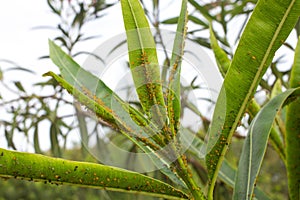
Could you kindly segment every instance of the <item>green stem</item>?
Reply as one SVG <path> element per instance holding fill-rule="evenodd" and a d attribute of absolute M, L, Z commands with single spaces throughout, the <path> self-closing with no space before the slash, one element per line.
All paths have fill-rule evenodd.
<path fill-rule="evenodd" d="M 172 146 L 173 152 L 175 152 L 176 155 L 177 153 L 177 159 L 174 163 L 175 166 L 174 167 L 175 172 L 180 176 L 185 183 L 188 188 L 192 194 L 193 198 L 191 199 L 200 200 L 205 200 L 206 198 L 201 189 L 195 182 L 192 176 L 190 169 L 189 169 L 186 157 L 183 153 L 183 155 L 178 154 L 179 151 L 178 150 L 176 147 L 177 141 L 174 142 Z M 174 138 L 175 140 L 177 139 L 175 138 Z"/>
<path fill-rule="evenodd" d="M 186 159 L 184 155 L 180 157 L 179 157 L 175 163 L 177 170 L 177 172 L 186 184 L 192 194 L 194 200 L 205 200 L 206 198 L 201 189 L 195 182 L 193 178 L 192 177 L 190 170 L 188 168 Z"/>

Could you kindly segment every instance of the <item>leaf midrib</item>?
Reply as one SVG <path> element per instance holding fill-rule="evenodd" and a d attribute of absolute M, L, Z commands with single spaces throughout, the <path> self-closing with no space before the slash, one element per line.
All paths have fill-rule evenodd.
<path fill-rule="evenodd" d="M 271 41 L 264 56 L 260 65 L 258 68 L 258 72 L 256 74 L 254 78 L 254 80 L 250 86 L 249 91 L 253 91 L 260 76 L 264 65 L 269 56 L 269 54 L 277 38 L 286 19 L 288 14 L 293 6 L 293 5 L 296 0 L 293 0 L 285 13 L 283 18 L 280 23 L 274 34 L 274 36 Z M 243 103 L 240 110 L 239 111 L 234 123 L 234 128 L 237 125 L 241 115 L 242 115 L 250 97 L 252 93 L 253 92 L 248 92 L 245 99 L 248 101 L 243 101 Z M 231 132 L 233 132 L 233 129 L 231 129 Z"/>
<path fill-rule="evenodd" d="M 262 71 L 264 64 L 268 58 L 268 56 L 277 38 L 286 19 L 296 0 L 293 0 L 290 4 L 278 26 L 270 43 L 259 67 L 258 66 L 258 71 L 255 76 L 253 81 L 252 82 L 248 91 L 253 91 L 253 90 L 256 85 L 256 83 L 258 80 Z M 239 121 L 240 118 L 244 112 L 244 110 L 252 93 L 253 92 L 248 92 L 246 95 L 245 100 L 247 101 L 243 101 L 243 102 L 240 109 L 239 110 L 232 127 L 237 127 L 237 125 Z M 215 173 L 211 183 L 213 183 L 216 181 L 217 177 L 217 173 Z M 223 148 L 221 155 L 225 155 L 227 148 Z M 217 166 L 217 170 L 218 169 L 221 167 L 221 163 L 223 162 L 218 162 Z M 231 129 L 229 133 L 229 136 L 233 134 L 234 130 L 235 129 Z M 227 143 L 229 139 L 230 140 L 231 137 L 227 137 Z M 214 171 L 216 172 L 220 170 L 218 170 Z"/>
<path fill-rule="evenodd" d="M 253 147 L 253 139 L 252 135 L 253 131 L 253 127 L 252 127 L 249 133 L 250 133 L 250 142 L 249 140 L 250 144 L 249 157 L 248 174 L 248 177 L 246 194 L 246 200 L 250 199 L 249 198 L 249 195 L 247 195 L 251 193 L 249 193 L 250 189 L 250 185 L 251 179 L 250 180 L 252 169 L 252 164 L 251 166 L 252 160 L 253 151 L 252 153 Z M 258 116 L 253 122 L 253 124 L 255 124 L 257 120 Z"/>
<path fill-rule="evenodd" d="M 139 30 L 138 31 L 139 27 L 138 24 L 136 17 L 134 13 L 135 13 L 131 2 L 132 1 L 128 0 L 128 2 L 131 12 L 132 15 L 135 23 L 136 30 L 137 32 L 140 45 L 141 45 L 142 53 L 144 53 L 144 48 L 145 50 L 143 43 L 142 37 Z"/>

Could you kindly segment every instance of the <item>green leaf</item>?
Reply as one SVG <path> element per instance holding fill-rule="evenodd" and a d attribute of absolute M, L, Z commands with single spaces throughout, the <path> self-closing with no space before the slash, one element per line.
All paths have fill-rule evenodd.
<path fill-rule="evenodd" d="M 281 108 L 287 100 L 300 91 L 300 88 L 296 89 L 290 89 L 278 95 L 269 101 L 260 111 L 253 120 L 250 125 L 248 134 L 243 147 L 242 153 L 240 158 L 239 163 L 234 191 L 234 195 L 233 199 L 238 200 L 243 199 L 247 200 L 252 198 L 252 196 L 258 174 L 265 154 L 271 129 L 275 118 L 277 113 Z"/>
<path fill-rule="evenodd" d="M 12 127 L 11 131 L 6 130 L 6 129 L 4 130 L 5 136 L 5 140 L 7 141 L 7 145 L 8 147 L 13 149 L 16 150 L 16 147 L 13 140 L 14 126 L 13 124 L 13 129 Z"/>
<path fill-rule="evenodd" d="M 50 126 L 50 136 L 51 150 L 54 156 L 57 157 L 61 157 L 61 150 L 59 144 L 58 138 L 59 132 L 59 127 L 57 127 L 56 123 L 55 123 Z"/>
<path fill-rule="evenodd" d="M 196 24 L 203 26 L 205 28 L 209 28 L 209 24 L 208 26 L 207 22 L 202 21 L 201 19 L 192 15 L 190 15 L 189 14 L 188 19 Z"/>
<path fill-rule="evenodd" d="M 208 9 L 206 8 L 204 7 L 206 6 L 202 6 L 199 4 L 194 0 L 189 0 L 189 3 L 191 3 L 204 17 L 209 20 L 212 21 L 212 20 L 216 20 L 216 17 L 215 17 L 210 14 Z"/>
<path fill-rule="evenodd" d="M 193 38 L 190 38 L 191 40 L 197 43 L 202 46 L 209 48 L 211 47 L 211 46 L 207 38 L 203 37 L 197 37 Z"/>
<path fill-rule="evenodd" d="M 273 126 L 270 133 L 270 141 L 272 145 L 281 158 L 284 163 L 285 163 L 286 159 L 285 149 L 282 137 L 279 132 L 277 128 L 273 125 Z M 258 104 L 254 98 L 250 101 L 248 108 L 248 112 L 251 118 L 253 119 L 261 109 L 260 105 Z M 284 109 L 281 111 L 282 112 Z M 279 92 L 278 94 L 280 94 Z M 277 116 L 279 116 L 278 114 Z"/>
<path fill-rule="evenodd" d="M 15 85 L 18 89 L 20 91 L 25 93 L 26 92 L 22 84 L 20 83 L 22 82 L 17 81 L 13 83 L 15 84 Z"/>
<path fill-rule="evenodd" d="M 219 178 L 228 185 L 233 188 L 235 187 L 236 183 L 235 181 L 236 177 L 236 172 L 237 170 L 232 167 L 228 162 L 229 161 L 225 160 L 224 161 L 222 164 L 222 166 L 219 172 Z M 270 198 L 259 188 L 255 187 L 254 190 L 254 196 L 259 200 L 270 200 Z"/>
<path fill-rule="evenodd" d="M 85 120 L 85 115 L 83 113 L 82 109 L 78 103 L 75 103 L 75 109 L 76 115 L 78 122 L 79 130 L 80 134 L 81 146 L 81 150 L 83 157 L 87 157 L 86 156 L 88 153 L 88 146 L 89 136 L 87 124 Z"/>
<path fill-rule="evenodd" d="M 149 27 L 143 8 L 138 0 L 121 0 L 122 11 L 124 23 L 126 31 L 130 66 L 135 86 L 142 106 L 146 114 L 157 124 L 161 126 L 165 126 L 167 112 L 166 112 L 160 76 L 160 68 L 158 62 L 155 42 Z"/>
<path fill-rule="evenodd" d="M 180 80 L 182 57 L 184 53 L 184 45 L 186 36 L 187 26 L 187 0 L 183 0 L 182 3 L 180 15 L 178 21 L 177 29 L 175 38 L 173 46 L 172 54 L 170 62 L 170 73 L 168 91 L 168 116 L 170 121 L 170 125 L 169 125 L 174 137 L 180 128 L 180 124 L 181 106 L 181 99 L 180 86 L 181 88 Z"/>
<path fill-rule="evenodd" d="M 212 23 L 210 23 L 210 37 L 211 47 L 214 53 L 214 55 L 216 59 L 219 70 L 223 77 L 225 77 L 226 74 L 230 65 L 231 61 L 228 57 L 224 50 L 219 46 L 218 41 L 213 30 Z"/>
<path fill-rule="evenodd" d="M 7 178 L 15 178 L 39 181 L 47 183 L 78 185 L 76 186 L 89 187 L 131 193 L 139 193 L 152 196 L 170 199 L 188 199 L 187 194 L 163 182 L 138 173 L 118 168 L 92 163 L 71 161 L 57 158 L 53 158 L 41 155 L 11 151 L 0 148 L 0 177 Z"/>
<path fill-rule="evenodd" d="M 198 25 L 200 25 L 206 28 L 210 27 L 208 25 L 208 24 L 197 17 L 196 17 L 192 15 L 188 15 L 188 19 L 194 23 Z M 178 22 L 179 17 L 172 17 L 174 18 L 170 18 L 165 20 L 160 23 L 164 24 L 177 24 Z"/>
<path fill-rule="evenodd" d="M 263 75 L 267 69 L 277 49 L 279 48 L 290 33 L 298 19 L 300 10 L 300 1 L 292 0 L 270 0 L 272 1 L 261 0 L 257 4 L 251 17 L 244 31 L 233 59 L 225 78 L 216 106 L 213 118 L 207 149 L 206 161 L 210 180 L 209 194 L 209 198 L 213 199 L 213 191 L 217 176 L 232 136 L 242 117 L 246 108 L 254 93 Z"/>
<path fill-rule="evenodd" d="M 287 167 L 288 183 L 290 199 L 295 200 L 300 198 L 300 190 L 299 192 L 300 184 L 300 153 L 299 155 L 300 149 L 300 101 L 299 96 L 296 100 L 287 106 L 286 121 L 286 143 L 287 163 Z M 294 63 L 291 71 L 290 84 L 291 87 L 300 87 L 300 39 L 299 37 L 297 46 L 295 52 Z"/>
<path fill-rule="evenodd" d="M 276 96 L 280 94 L 281 92 L 282 94 L 282 83 L 280 79 L 277 79 L 272 89 L 271 93 L 271 97 L 270 97 L 271 99 Z"/>
<path fill-rule="evenodd" d="M 42 150 L 40 148 L 38 135 L 39 131 L 38 124 L 35 124 L 34 133 L 34 137 L 33 135 L 34 139 L 33 137 L 34 141 L 34 146 L 35 152 L 41 154 L 42 152 Z"/>
<path fill-rule="evenodd" d="M 62 76 L 67 82 L 71 84 L 77 89 L 82 92 L 86 92 L 88 90 L 94 95 L 102 100 L 105 106 L 111 106 L 111 100 L 113 93 L 103 82 L 93 75 L 82 68 L 68 55 L 64 52 L 53 42 L 49 40 L 50 56 L 51 59 L 59 68 Z"/>
<path fill-rule="evenodd" d="M 169 140 L 169 130 L 167 122 L 167 113 L 164 100 L 160 75 L 160 69 L 157 57 L 155 42 L 149 27 L 143 8 L 138 0 L 121 0 L 121 4 L 125 28 L 126 30 L 129 59 L 130 68 L 136 89 L 138 95 L 143 109 L 153 123 L 159 127 L 162 127 L 164 136 L 157 131 L 156 135 L 163 140 L 158 143 L 163 147 L 165 139 Z"/>
<path fill-rule="evenodd" d="M 170 18 L 165 20 L 160 23 L 164 24 L 177 24 L 178 20 L 178 17 L 172 17 L 174 18 Z"/>
<path fill-rule="evenodd" d="M 231 62 L 227 55 L 219 45 L 217 39 L 216 39 L 212 28 L 212 24 L 211 23 L 210 30 L 210 34 L 211 46 L 213 50 L 219 69 L 219 70 L 224 78 L 226 74 Z M 280 135 L 278 131 L 273 127 L 271 131 L 271 135 L 270 138 L 273 146 L 280 156 L 285 163 L 285 152 L 283 142 L 280 137 Z M 247 110 L 250 116 L 250 117 L 254 118 L 255 115 L 259 112 L 260 108 L 259 104 L 258 104 L 254 98 L 250 101 L 248 108 L 247 109 Z M 274 87 L 279 93 L 279 88 L 276 87 L 282 87 L 280 86 L 282 85 L 279 86 L 278 83 L 280 80 L 278 79 L 279 81 L 277 81 Z M 272 90 L 272 94 L 273 96 L 273 92 Z M 275 90 L 274 93 L 275 95 Z"/>

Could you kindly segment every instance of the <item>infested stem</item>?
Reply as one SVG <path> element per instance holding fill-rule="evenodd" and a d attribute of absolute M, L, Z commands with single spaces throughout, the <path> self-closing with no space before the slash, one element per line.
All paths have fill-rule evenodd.
<path fill-rule="evenodd" d="M 193 199 L 198 200 L 205 200 L 206 198 L 202 191 L 201 192 L 201 188 L 197 185 L 192 177 L 191 173 L 189 170 L 185 156 L 183 155 L 184 156 L 180 156 L 175 163 L 176 169 L 177 169 L 176 171 L 182 179 L 183 179 L 191 193 L 192 193 Z"/>
<path fill-rule="evenodd" d="M 206 198 L 201 189 L 196 183 L 192 176 L 190 169 L 189 169 L 186 157 L 183 153 L 183 155 L 178 154 L 179 151 L 173 143 L 172 147 L 174 152 L 177 154 L 177 159 L 174 163 L 174 169 L 175 171 L 185 183 L 188 188 L 190 191 L 193 197 L 192 199 L 197 200 L 205 200 Z M 175 145 L 177 142 L 179 141 L 175 141 Z"/>

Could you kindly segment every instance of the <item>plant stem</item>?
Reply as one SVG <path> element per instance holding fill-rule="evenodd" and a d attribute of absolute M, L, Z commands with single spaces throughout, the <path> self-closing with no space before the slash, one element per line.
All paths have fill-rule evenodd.
<path fill-rule="evenodd" d="M 190 170 L 188 167 L 188 165 L 186 157 L 183 153 L 183 155 L 179 155 L 178 152 L 179 152 L 175 145 L 174 144 L 177 144 L 177 141 L 175 141 L 172 146 L 173 148 L 173 153 L 174 151 L 177 155 L 177 159 L 174 163 L 175 167 L 174 169 L 176 173 L 180 176 L 185 183 L 188 188 L 192 194 L 193 198 L 191 199 L 200 200 L 205 200 L 206 198 L 201 189 L 195 182 L 193 178 Z M 175 140 L 177 139 L 175 138 L 174 138 Z"/>
<path fill-rule="evenodd" d="M 205 200 L 206 198 L 202 191 L 201 192 L 201 188 L 197 185 L 192 177 L 190 170 L 188 169 L 187 162 L 185 156 L 184 154 L 183 156 L 179 157 L 175 163 L 177 170 L 177 172 L 186 184 L 192 194 L 194 200 Z"/>

